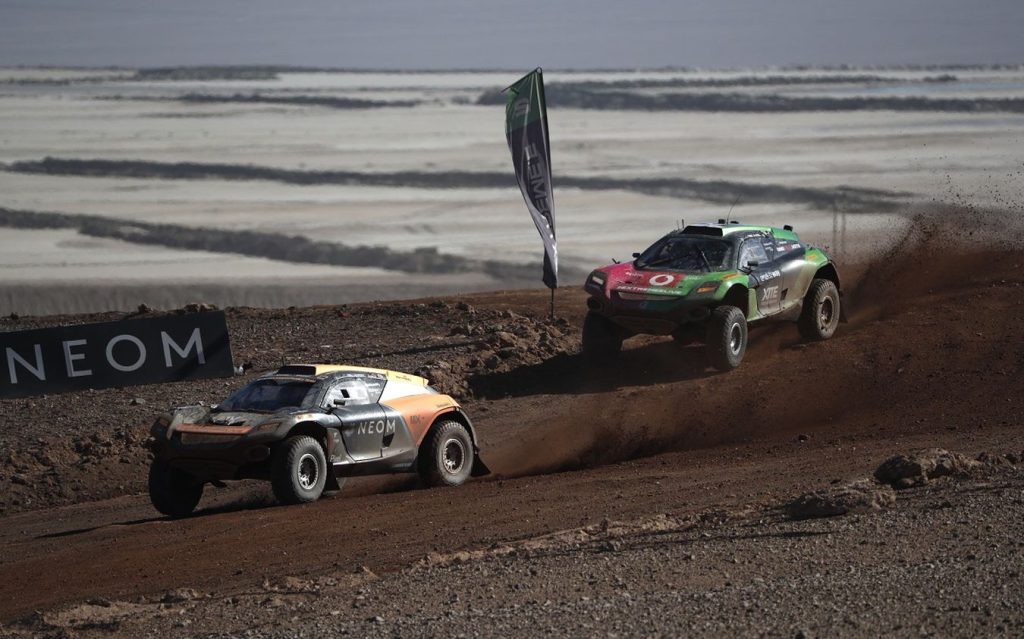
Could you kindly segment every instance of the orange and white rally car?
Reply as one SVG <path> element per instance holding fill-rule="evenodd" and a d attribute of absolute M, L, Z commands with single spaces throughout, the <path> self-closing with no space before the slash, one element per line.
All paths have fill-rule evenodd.
<path fill-rule="evenodd" d="M 352 366 L 318 365 L 289 365 L 253 380 L 216 406 L 185 406 L 158 417 L 152 428 L 154 459 L 149 472 L 149 491 L 154 507 L 172 518 L 188 515 L 197 507 L 205 484 L 223 485 L 222 481 L 253 478 L 270 480 L 277 500 L 287 504 L 315 501 L 326 490 L 337 491 L 348 476 L 416 472 L 430 486 L 456 486 L 490 472 L 479 458 L 478 440 L 469 417 L 452 397 L 437 392 L 421 377 L 393 371 Z"/>

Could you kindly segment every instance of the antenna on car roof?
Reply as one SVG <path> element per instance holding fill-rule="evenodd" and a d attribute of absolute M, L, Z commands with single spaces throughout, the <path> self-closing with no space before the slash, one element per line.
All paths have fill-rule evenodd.
<path fill-rule="evenodd" d="M 725 223 L 728 224 L 730 220 L 733 209 L 740 199 L 742 194 L 738 194 L 729 209 Z"/>

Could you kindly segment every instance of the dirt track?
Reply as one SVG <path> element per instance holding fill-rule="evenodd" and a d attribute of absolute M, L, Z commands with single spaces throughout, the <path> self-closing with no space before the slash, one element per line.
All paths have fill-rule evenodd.
<path fill-rule="evenodd" d="M 1015 321 L 1024 311 L 1024 251 L 948 248 L 926 232 L 922 247 L 910 242 L 884 265 L 860 271 L 856 290 L 851 285 L 852 319 L 830 342 L 801 345 L 792 325 L 769 326 L 752 332 L 752 346 L 741 369 L 725 375 L 712 374 L 701 366 L 699 352 L 682 353 L 670 342 L 644 339 L 630 346 L 617 370 L 589 371 L 564 347 L 543 358 L 506 360 L 492 371 L 481 365 L 479 349 L 451 347 L 441 352 L 472 370 L 469 409 L 476 419 L 494 477 L 456 490 L 418 490 L 402 479 L 365 481 L 336 497 L 294 508 L 266 507 L 261 494 L 236 490 L 211 499 L 200 516 L 179 522 L 156 518 L 144 496 L 130 496 L 7 515 L 0 523 L 0 620 L 10 620 L 38 610 L 97 597 L 129 599 L 186 587 L 217 594 L 241 593 L 287 575 L 307 579 L 367 567 L 377 575 L 397 571 L 431 553 L 451 553 L 612 520 L 631 520 L 660 513 L 691 514 L 714 508 L 768 507 L 795 494 L 868 472 L 893 452 L 921 446 L 939 446 L 971 452 L 1024 450 L 1020 401 L 1024 394 L 1024 344 Z M 388 326 L 412 326 L 408 338 L 428 326 L 437 343 L 452 339 L 450 318 L 465 321 L 455 303 L 357 307 L 342 312 L 388 317 Z M 527 322 L 501 313 L 543 316 L 547 299 L 542 291 L 473 296 L 470 302 L 488 321 Z M 228 320 L 270 323 L 283 337 L 261 354 L 263 366 L 301 342 L 283 313 L 236 311 Z M 582 309 L 582 295 L 568 290 L 559 294 L 569 324 L 557 330 L 570 340 Z M 3 425 L 7 433 L 17 423 L 5 401 Z M 337 314 L 336 308 L 298 312 L 304 317 Z M 84 404 L 113 395 L 99 393 L 74 397 Z M 422 365 L 436 364 L 437 354 L 415 353 Z M 402 352 L 406 333 L 397 329 L 394 352 Z M 216 395 L 223 381 L 202 390 Z M 350 350 L 373 349 L 355 340 Z M 104 493 L 93 485 L 80 494 Z"/>

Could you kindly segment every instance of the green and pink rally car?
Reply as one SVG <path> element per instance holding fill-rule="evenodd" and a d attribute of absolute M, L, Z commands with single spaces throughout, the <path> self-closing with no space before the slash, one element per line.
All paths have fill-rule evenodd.
<path fill-rule="evenodd" d="M 583 330 L 583 354 L 591 359 L 608 359 L 618 354 L 625 338 L 640 334 L 670 335 L 683 344 L 705 342 L 711 365 L 722 371 L 738 367 L 747 348 L 748 324 L 771 320 L 796 321 L 804 339 L 825 340 L 833 335 L 841 318 L 841 290 L 838 269 L 823 250 L 804 244 L 790 226 L 779 228 L 720 222 L 690 225 L 665 235 L 629 263 L 618 263 L 593 270 L 583 287 L 590 295 Z"/>

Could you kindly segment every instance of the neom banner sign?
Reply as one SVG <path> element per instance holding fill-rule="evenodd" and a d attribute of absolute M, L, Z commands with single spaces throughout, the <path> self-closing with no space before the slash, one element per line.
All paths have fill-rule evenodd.
<path fill-rule="evenodd" d="M 222 311 L 183 315 L 57 327 L 24 331 L 0 333 L 0 397 L 9 398 L 92 389 L 159 383 L 192 379 L 231 376 L 234 372 L 225 315 Z"/>

